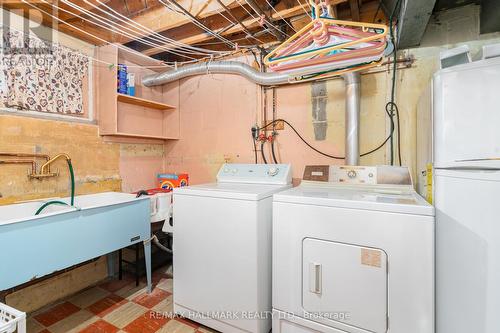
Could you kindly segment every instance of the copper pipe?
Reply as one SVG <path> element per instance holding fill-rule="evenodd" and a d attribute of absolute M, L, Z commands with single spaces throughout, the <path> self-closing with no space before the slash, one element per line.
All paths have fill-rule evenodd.
<path fill-rule="evenodd" d="M 48 161 L 50 160 L 50 156 L 46 154 L 30 153 L 18 153 L 4 152 L 0 152 L 0 157 L 4 156 L 5 157 L 19 157 L 23 158 L 27 157 L 32 158 L 42 158 Z M 50 174 L 50 167 L 48 171 Z M 35 174 L 36 172 L 36 167 L 35 169 Z"/>
<path fill-rule="evenodd" d="M 57 160 L 62 157 L 66 159 L 67 161 L 71 161 L 71 159 L 68 154 L 64 153 L 62 153 L 55 156 L 43 164 L 40 169 L 40 175 L 47 175 L 49 172 L 49 166 Z"/>
<path fill-rule="evenodd" d="M 11 159 L 9 160 L 0 160 L 0 164 L 31 164 L 31 168 L 32 168 L 31 172 L 32 174 L 36 173 L 36 164 L 34 160 L 27 160 L 15 159 Z"/>
<path fill-rule="evenodd" d="M 43 158 L 47 160 L 47 161 L 50 160 L 50 156 L 45 154 L 39 154 L 21 153 L 16 153 L 0 152 L 0 156 L 15 157 L 26 157 L 39 158 Z"/>

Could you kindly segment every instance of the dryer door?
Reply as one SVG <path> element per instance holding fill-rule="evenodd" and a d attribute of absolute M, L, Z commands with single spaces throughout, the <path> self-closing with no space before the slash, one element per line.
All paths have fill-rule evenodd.
<path fill-rule="evenodd" d="M 351 326 L 378 333 L 387 332 L 387 255 L 383 250 L 309 238 L 304 238 L 303 245 L 303 308 L 313 316 L 319 316 L 325 319 L 340 322 Z"/>

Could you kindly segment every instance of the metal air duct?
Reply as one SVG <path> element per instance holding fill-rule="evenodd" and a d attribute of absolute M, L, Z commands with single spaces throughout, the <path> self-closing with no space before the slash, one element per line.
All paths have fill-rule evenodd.
<path fill-rule="evenodd" d="M 345 165 L 359 165 L 360 152 L 359 149 L 359 135 L 360 113 L 360 76 L 359 72 L 350 72 L 342 76 L 344 80 L 346 92 L 345 121 Z"/>
<path fill-rule="evenodd" d="M 146 87 L 161 85 L 187 77 L 212 73 L 215 74 L 233 74 L 240 75 L 257 84 L 265 86 L 281 85 L 289 83 L 290 77 L 286 74 L 270 72 L 260 72 L 252 67 L 244 63 L 235 61 L 210 61 L 212 62 L 200 63 L 183 66 L 177 69 L 173 69 L 166 72 L 145 77 L 142 82 Z"/>

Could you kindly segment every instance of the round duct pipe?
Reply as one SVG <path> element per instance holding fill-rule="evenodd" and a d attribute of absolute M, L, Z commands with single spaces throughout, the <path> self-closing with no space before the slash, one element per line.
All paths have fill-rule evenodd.
<path fill-rule="evenodd" d="M 350 72 L 342 76 L 344 80 L 346 92 L 345 121 L 345 165 L 359 165 L 360 152 L 359 149 L 359 135 L 360 113 L 360 72 Z"/>
<path fill-rule="evenodd" d="M 142 81 L 143 85 L 150 87 L 164 84 L 192 76 L 207 74 L 233 74 L 240 75 L 257 84 L 265 86 L 288 84 L 290 79 L 288 75 L 280 73 L 268 72 L 260 72 L 252 67 L 244 63 L 235 61 L 210 61 L 212 62 L 200 63 L 183 66 L 177 69 L 173 69 L 166 72 L 145 77 Z"/>

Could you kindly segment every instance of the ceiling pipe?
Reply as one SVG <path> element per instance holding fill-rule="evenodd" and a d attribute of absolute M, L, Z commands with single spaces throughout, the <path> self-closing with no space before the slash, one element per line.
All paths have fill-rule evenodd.
<path fill-rule="evenodd" d="M 360 113 L 360 72 L 351 72 L 346 74 L 342 75 L 345 83 L 346 96 L 345 117 L 345 165 L 359 165 L 360 154 L 359 145 L 359 135 Z"/>
<path fill-rule="evenodd" d="M 290 77 L 286 74 L 271 72 L 260 72 L 254 68 L 244 63 L 235 61 L 211 61 L 203 63 L 199 63 L 183 66 L 176 69 L 172 69 L 162 73 L 146 76 L 142 81 L 143 85 L 148 87 L 161 85 L 188 77 L 207 74 L 233 74 L 240 75 L 257 84 L 264 86 L 282 85 L 290 83 Z"/>

